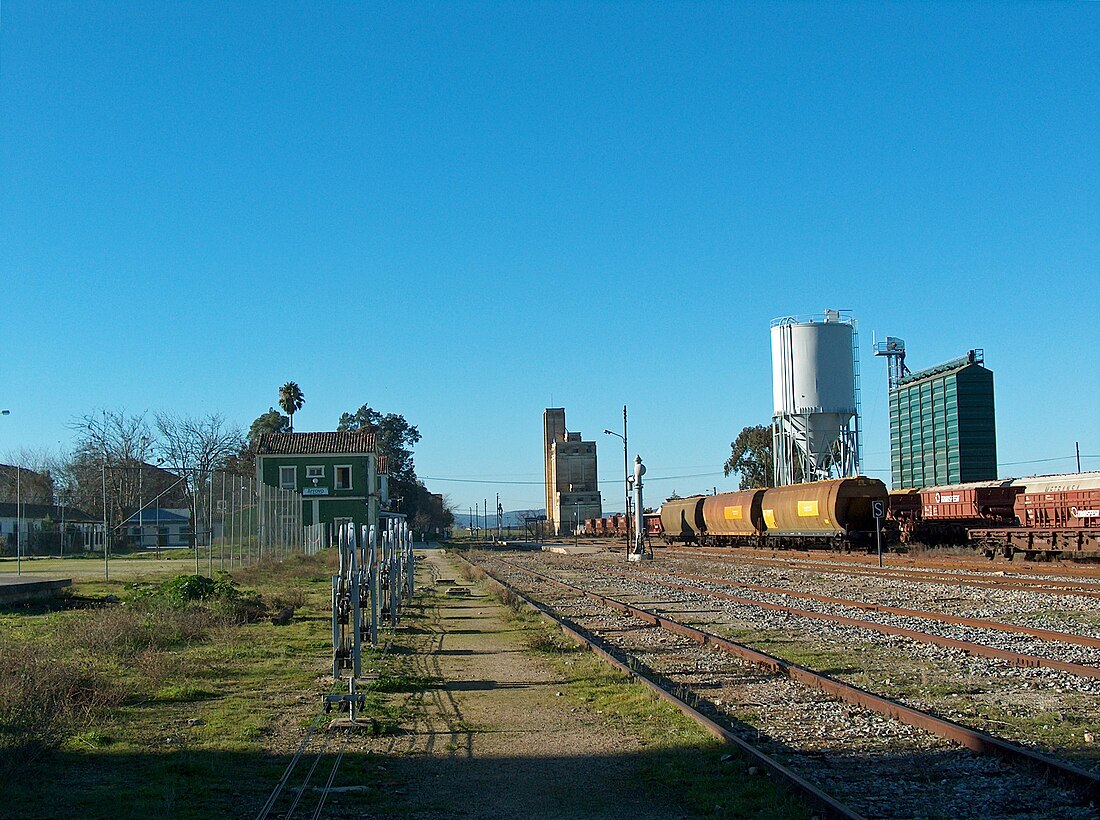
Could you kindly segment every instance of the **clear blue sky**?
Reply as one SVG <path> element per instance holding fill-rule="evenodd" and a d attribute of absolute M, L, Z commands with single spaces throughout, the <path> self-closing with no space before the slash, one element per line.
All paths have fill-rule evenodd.
<path fill-rule="evenodd" d="M 1100 3 L 388 3 L 4 2 L 0 19 L 0 276 L 4 300 L 0 341 L 0 457 L 16 449 L 68 446 L 72 418 L 99 407 L 224 414 L 244 427 L 276 401 L 277 386 L 295 379 L 307 396 L 296 429 L 332 430 L 341 412 L 366 403 L 419 425 L 418 472 L 462 509 L 499 491 L 506 508 L 542 507 L 541 412 L 550 403 L 566 407 L 568 426 L 598 440 L 605 509 L 621 507 L 621 447 L 600 430 L 621 425 L 621 407 L 630 405 L 630 443 L 649 465 L 648 497 L 734 486 L 719 470 L 739 429 L 771 418 L 769 320 L 780 315 L 850 308 L 861 326 L 865 469 L 889 480 L 885 365 L 869 355 L 872 331 L 904 337 L 915 370 L 981 347 L 996 378 L 999 459 L 1003 476 L 1072 470 L 1075 439 L 1088 456 L 1100 451 Z"/>

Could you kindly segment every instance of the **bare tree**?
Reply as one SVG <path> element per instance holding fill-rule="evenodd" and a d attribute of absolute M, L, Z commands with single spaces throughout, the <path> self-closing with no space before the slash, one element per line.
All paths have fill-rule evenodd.
<path fill-rule="evenodd" d="M 155 414 L 155 422 L 158 433 L 157 450 L 172 469 L 185 472 L 194 471 L 205 473 L 222 468 L 230 457 L 236 455 L 244 444 L 244 434 L 238 426 L 230 424 L 219 412 L 200 417 L 185 416 L 166 412 Z"/>
<path fill-rule="evenodd" d="M 183 478 L 189 493 L 193 534 L 197 534 L 205 521 L 211 521 L 210 510 L 205 502 L 209 498 L 215 479 L 214 472 L 223 469 L 239 455 L 245 443 L 244 433 L 238 426 L 231 424 L 219 413 L 198 417 L 162 412 L 155 415 L 155 423 L 160 436 L 157 443 L 158 451 L 176 473 Z M 213 534 L 207 532 L 207 539 Z"/>
<path fill-rule="evenodd" d="M 127 514 L 137 509 L 142 491 L 144 465 L 154 452 L 155 439 L 146 420 L 146 413 L 131 415 L 122 410 L 97 410 L 83 416 L 71 423 L 70 427 L 77 433 L 76 447 L 71 457 L 59 466 L 56 476 L 65 503 L 76 506 L 91 514 L 105 516 L 111 529 L 117 529 Z"/>

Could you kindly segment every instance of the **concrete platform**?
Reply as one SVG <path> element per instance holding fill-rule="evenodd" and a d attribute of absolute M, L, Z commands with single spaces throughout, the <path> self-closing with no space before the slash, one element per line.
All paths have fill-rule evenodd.
<path fill-rule="evenodd" d="M 606 551 L 604 547 L 587 546 L 549 545 L 542 547 L 542 551 L 566 555 L 591 555 L 600 553 Z"/>
<path fill-rule="evenodd" d="M 73 579 L 51 578 L 46 578 L 8 574 L 0 574 L 0 607 L 18 604 L 48 601 L 61 597 L 64 588 L 71 586 Z"/>

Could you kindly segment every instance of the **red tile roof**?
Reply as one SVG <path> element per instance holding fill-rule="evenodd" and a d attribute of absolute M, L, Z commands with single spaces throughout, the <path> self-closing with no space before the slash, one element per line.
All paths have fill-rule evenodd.
<path fill-rule="evenodd" d="M 363 432 L 316 432 L 312 433 L 263 433 L 256 444 L 256 455 L 300 455 L 373 453 L 375 449 L 375 437 L 373 433 Z"/>

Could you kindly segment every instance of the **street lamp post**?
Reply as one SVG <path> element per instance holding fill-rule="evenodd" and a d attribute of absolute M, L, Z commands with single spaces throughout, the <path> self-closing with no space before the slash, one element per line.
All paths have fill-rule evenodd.
<path fill-rule="evenodd" d="M 624 513 L 626 517 L 626 550 L 629 554 L 631 541 L 630 494 L 630 484 L 631 474 L 629 464 L 627 430 L 627 405 L 623 406 L 623 431 L 621 435 L 606 428 L 603 432 L 622 439 L 624 447 L 624 476 L 625 490 Z"/>

